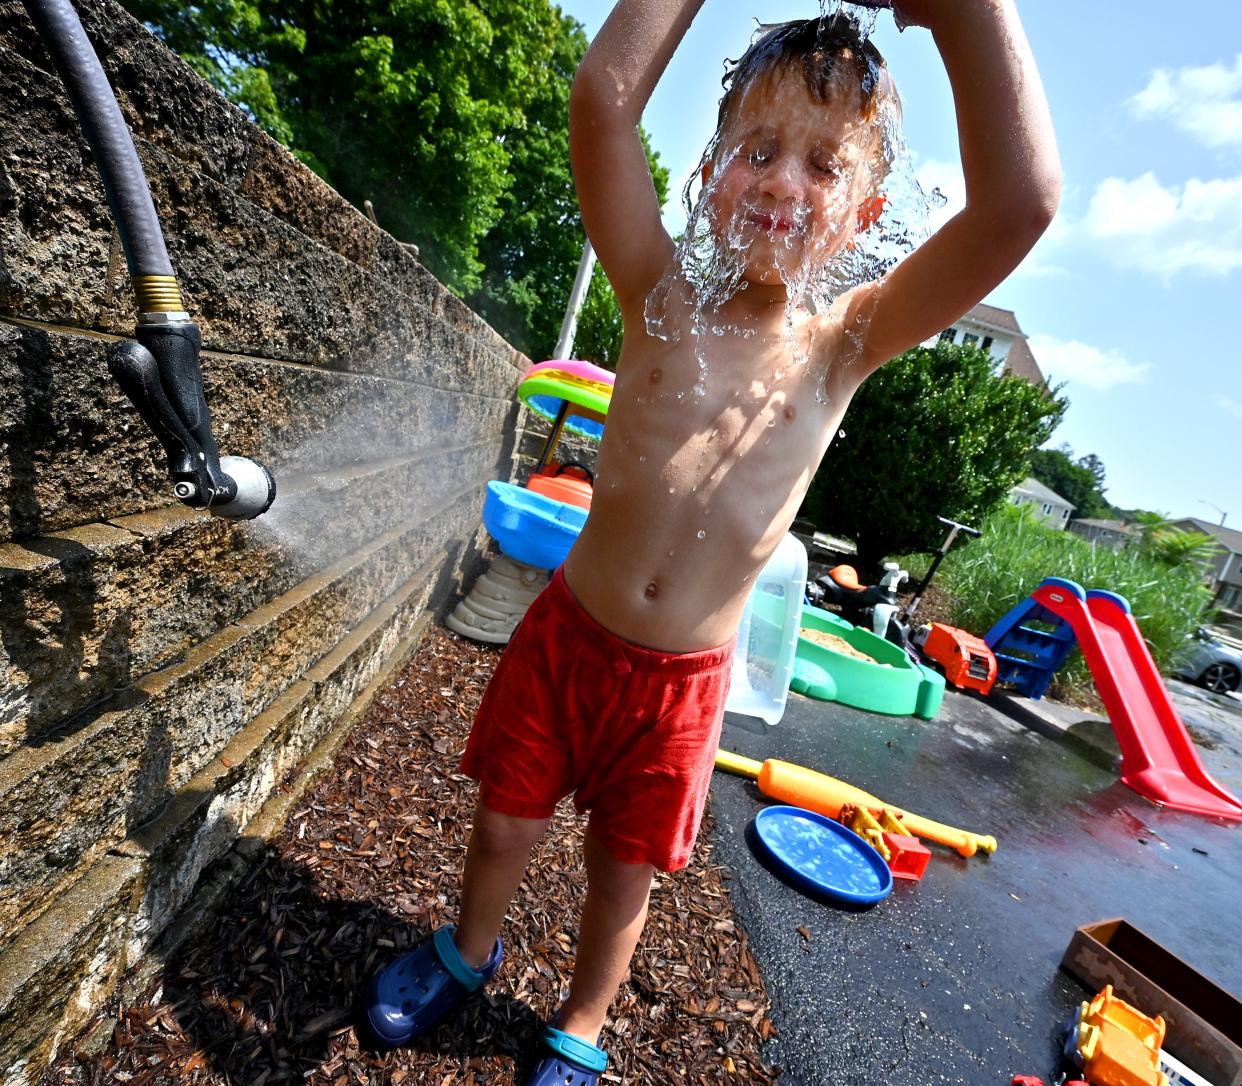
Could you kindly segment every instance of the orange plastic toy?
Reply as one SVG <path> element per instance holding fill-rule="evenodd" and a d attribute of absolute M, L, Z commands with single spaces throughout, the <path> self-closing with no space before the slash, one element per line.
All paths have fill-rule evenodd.
<path fill-rule="evenodd" d="M 562 464 L 552 461 L 527 479 L 527 488 L 548 497 L 589 510 L 591 505 L 593 476 L 589 469 L 575 462 Z"/>
<path fill-rule="evenodd" d="M 873 845 L 887 863 L 894 878 L 919 881 L 925 872 L 931 854 L 906 828 L 892 810 L 885 808 L 876 815 L 865 807 L 847 803 L 839 812 L 838 820 Z"/>
<path fill-rule="evenodd" d="M 939 664 L 943 669 L 947 680 L 960 689 L 975 689 L 984 695 L 988 694 L 996 680 L 998 667 L 996 657 L 987 643 L 964 630 L 939 623 L 932 623 L 921 648 L 923 655 Z"/>
<path fill-rule="evenodd" d="M 897 834 L 885 831 L 883 838 L 890 851 L 890 855 L 887 862 L 894 877 L 918 882 L 923 877 L 932 853 L 913 836 Z"/>
<path fill-rule="evenodd" d="M 963 856 L 972 856 L 978 851 L 990 853 L 997 849 L 995 837 L 976 834 L 938 823 L 889 804 L 865 791 L 840 780 L 791 763 L 770 758 L 762 763 L 719 749 L 715 761 L 716 767 L 755 778 L 761 791 L 783 802 L 836 818 L 845 804 L 853 804 L 877 811 L 889 806 L 912 834 L 949 846 Z"/>
<path fill-rule="evenodd" d="M 1160 1048 L 1165 1036 L 1165 1023 L 1161 1015 L 1152 1018 L 1115 996 L 1110 984 L 1090 1002 L 1082 1005 L 1079 1023 L 1078 1050 L 1082 1059 L 1085 1077 L 1095 1086 L 1168 1086 L 1168 1078 L 1160 1069 Z"/>

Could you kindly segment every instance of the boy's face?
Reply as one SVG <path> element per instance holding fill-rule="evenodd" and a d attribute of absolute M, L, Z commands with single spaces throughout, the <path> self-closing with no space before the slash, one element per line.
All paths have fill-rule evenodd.
<path fill-rule="evenodd" d="M 856 236 L 857 208 L 872 192 L 870 164 L 875 128 L 861 116 L 861 93 L 844 78 L 826 103 L 814 100 L 799 72 L 778 70 L 755 79 L 744 91 L 726 119 L 718 155 L 703 168 L 708 212 L 716 238 L 742 254 L 745 280 L 773 287 L 805 276 L 808 270 L 821 267 Z"/>

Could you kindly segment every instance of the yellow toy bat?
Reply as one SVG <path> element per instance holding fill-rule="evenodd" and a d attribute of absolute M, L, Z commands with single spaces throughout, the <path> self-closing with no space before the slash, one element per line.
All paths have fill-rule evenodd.
<path fill-rule="evenodd" d="M 994 837 L 975 834 L 926 819 L 895 806 L 843 781 L 791 763 L 770 759 L 761 763 L 721 749 L 717 752 L 715 763 L 718 768 L 755 779 L 765 794 L 786 803 L 836 818 L 844 804 L 853 804 L 873 810 L 892 809 L 911 833 L 950 847 L 966 858 L 978 852 L 993 853 L 998 846 Z"/>

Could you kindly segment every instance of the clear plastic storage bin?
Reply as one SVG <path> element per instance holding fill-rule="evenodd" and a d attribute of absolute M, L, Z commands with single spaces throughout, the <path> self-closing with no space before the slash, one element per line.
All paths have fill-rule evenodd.
<path fill-rule="evenodd" d="M 808 566 L 807 550 L 795 536 L 787 534 L 759 574 L 742 616 L 734 658 L 730 691 L 726 706 L 727 711 L 760 718 L 770 725 L 776 724 L 783 715 L 791 682 L 801 620 Z"/>

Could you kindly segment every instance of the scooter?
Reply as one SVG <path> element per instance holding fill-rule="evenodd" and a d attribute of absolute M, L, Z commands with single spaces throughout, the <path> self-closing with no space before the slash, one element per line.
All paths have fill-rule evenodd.
<path fill-rule="evenodd" d="M 982 534 L 979 530 L 942 517 L 938 519 L 951 529 L 904 610 L 897 602 L 897 591 L 910 575 L 895 562 L 884 563 L 885 572 L 877 586 L 865 586 L 859 583 L 856 570 L 850 565 L 838 565 L 807 584 L 806 596 L 809 603 L 818 606 L 828 603 L 838 607 L 843 617 L 855 625 L 861 626 L 901 647 L 918 663 L 926 654 L 940 662 L 935 655 L 939 639 L 933 641 L 932 655 L 921 650 L 932 627 L 922 628 L 912 634 L 912 620 L 936 572 L 960 535 L 975 539 Z"/>

